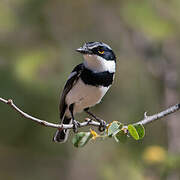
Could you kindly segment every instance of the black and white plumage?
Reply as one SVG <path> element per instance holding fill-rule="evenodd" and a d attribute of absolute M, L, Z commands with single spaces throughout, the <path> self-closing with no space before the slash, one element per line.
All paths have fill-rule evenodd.
<path fill-rule="evenodd" d="M 66 124 L 73 123 L 76 128 L 78 123 L 74 120 L 74 115 L 99 103 L 110 87 L 112 85 L 114 77 L 116 64 L 116 58 L 114 53 L 110 47 L 106 44 L 101 42 L 89 42 L 84 44 L 84 46 L 76 50 L 82 54 L 84 58 L 84 62 L 76 66 L 71 73 L 66 83 L 61 97 L 60 104 L 60 115 L 61 123 Z M 56 142 L 64 142 L 68 139 L 69 129 L 64 129 L 62 130 L 57 130 L 57 131 L 53 139 Z"/>

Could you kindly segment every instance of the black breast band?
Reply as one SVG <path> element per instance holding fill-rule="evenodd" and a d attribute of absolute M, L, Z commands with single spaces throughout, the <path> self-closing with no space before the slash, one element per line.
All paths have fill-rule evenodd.
<path fill-rule="evenodd" d="M 96 86 L 102 86 L 107 87 L 111 85 L 113 81 L 113 79 L 114 73 L 110 73 L 109 71 L 99 72 L 94 72 L 84 67 L 83 71 L 82 71 L 80 76 L 82 80 L 85 84 Z"/>

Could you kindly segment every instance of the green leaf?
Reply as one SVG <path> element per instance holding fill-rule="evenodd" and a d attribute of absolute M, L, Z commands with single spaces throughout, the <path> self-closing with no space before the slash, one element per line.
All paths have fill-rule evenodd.
<path fill-rule="evenodd" d="M 140 138 L 138 133 L 136 129 L 133 125 L 129 124 L 131 125 L 128 125 L 128 130 L 130 134 L 135 140 L 139 140 L 139 138 Z"/>
<path fill-rule="evenodd" d="M 80 132 L 76 134 L 75 134 L 74 138 L 73 136 L 72 143 L 73 143 L 75 147 L 82 147 L 86 145 L 88 141 L 92 138 L 92 134 L 89 132 Z"/>
<path fill-rule="evenodd" d="M 139 124 L 133 126 L 135 127 L 137 132 L 138 132 L 139 138 L 140 139 L 142 139 L 145 135 L 145 129 L 143 125 Z"/>
<path fill-rule="evenodd" d="M 118 131 L 119 131 L 120 128 L 122 128 L 122 124 L 121 123 L 117 121 L 113 121 L 110 125 L 107 132 L 108 133 L 108 137 L 109 135 L 110 137 L 114 135 L 112 134 L 114 134 Z"/>
<path fill-rule="evenodd" d="M 117 143 L 118 142 L 125 143 L 127 140 L 127 136 L 126 132 L 125 134 L 123 130 L 119 130 L 116 134 L 113 135 L 115 136 L 113 136 Z"/>

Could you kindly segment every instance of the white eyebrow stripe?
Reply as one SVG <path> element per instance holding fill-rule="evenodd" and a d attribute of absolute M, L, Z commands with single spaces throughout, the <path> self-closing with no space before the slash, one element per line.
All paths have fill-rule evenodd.
<path fill-rule="evenodd" d="M 109 49 L 112 50 L 111 47 L 106 44 L 103 45 L 105 46 Z"/>
<path fill-rule="evenodd" d="M 88 46 L 90 47 L 86 46 L 90 49 L 91 49 L 95 48 L 99 46 L 104 46 L 111 50 L 112 50 L 111 47 L 106 44 L 103 43 L 99 44 L 101 43 L 97 43 L 92 46 Z"/>
<path fill-rule="evenodd" d="M 99 46 L 97 45 L 92 46 L 88 47 L 90 49 L 92 49 Z"/>

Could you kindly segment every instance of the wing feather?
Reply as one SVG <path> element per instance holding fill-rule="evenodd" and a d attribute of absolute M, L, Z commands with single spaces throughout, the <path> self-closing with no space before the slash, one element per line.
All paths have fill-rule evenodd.
<path fill-rule="evenodd" d="M 60 118 L 62 119 L 66 110 L 67 106 L 66 101 L 65 103 L 66 96 L 68 93 L 76 83 L 78 80 L 81 73 L 83 69 L 83 64 L 80 64 L 76 66 L 71 73 L 65 85 L 61 96 L 59 108 L 60 108 Z"/>

